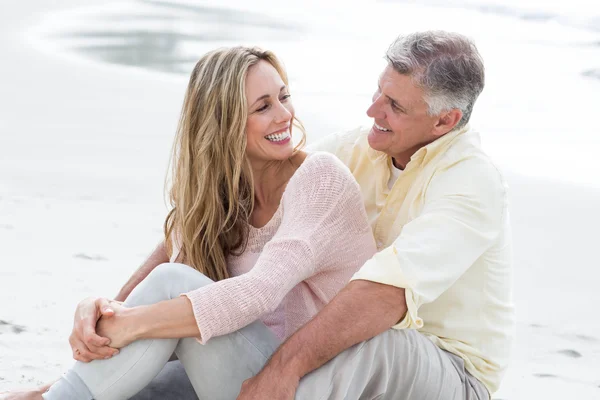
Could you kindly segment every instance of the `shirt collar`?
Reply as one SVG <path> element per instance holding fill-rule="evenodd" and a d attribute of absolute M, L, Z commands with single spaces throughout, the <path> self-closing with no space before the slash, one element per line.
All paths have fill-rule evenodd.
<path fill-rule="evenodd" d="M 459 129 L 454 129 L 431 143 L 419 149 L 411 158 L 409 164 L 416 162 L 421 163 L 430 161 L 434 156 L 446 150 L 449 144 L 453 142 L 455 138 L 464 134 L 470 130 L 469 124 Z M 381 162 L 385 161 L 385 165 L 389 167 L 391 161 L 391 157 L 385 153 L 375 150 L 369 146 L 367 151 L 369 159 L 373 162 Z"/>

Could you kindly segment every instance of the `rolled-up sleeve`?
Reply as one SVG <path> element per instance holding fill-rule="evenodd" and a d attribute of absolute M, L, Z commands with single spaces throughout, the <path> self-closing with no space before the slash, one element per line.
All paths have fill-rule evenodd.
<path fill-rule="evenodd" d="M 404 225 L 400 234 L 391 245 L 375 255 L 353 276 L 352 280 L 366 280 L 404 288 L 407 308 L 406 316 L 394 328 L 398 329 L 421 328 L 424 322 L 418 315 L 419 307 L 435 300 L 456 282 L 494 242 L 501 231 L 506 207 L 506 187 L 499 173 L 493 165 L 486 160 L 470 158 L 440 170 L 434 175 L 424 193 L 424 203 L 418 216 Z"/>

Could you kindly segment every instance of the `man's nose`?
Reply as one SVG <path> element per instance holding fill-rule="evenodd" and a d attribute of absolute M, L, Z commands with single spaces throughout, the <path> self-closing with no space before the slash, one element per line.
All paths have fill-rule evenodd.
<path fill-rule="evenodd" d="M 385 114 L 383 110 L 382 104 L 382 96 L 377 96 L 377 95 L 373 97 L 373 101 L 369 108 L 367 110 L 367 115 L 372 118 L 379 119 L 383 119 L 385 118 Z"/>

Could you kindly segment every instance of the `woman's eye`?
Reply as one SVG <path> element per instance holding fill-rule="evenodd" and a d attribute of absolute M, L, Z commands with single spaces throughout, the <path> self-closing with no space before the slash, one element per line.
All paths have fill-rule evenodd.
<path fill-rule="evenodd" d="M 280 101 L 284 102 L 291 97 L 291 94 L 287 94 L 283 95 Z"/>
<path fill-rule="evenodd" d="M 269 105 L 267 104 L 264 105 L 257 109 L 257 112 L 261 112 L 267 110 Z"/>

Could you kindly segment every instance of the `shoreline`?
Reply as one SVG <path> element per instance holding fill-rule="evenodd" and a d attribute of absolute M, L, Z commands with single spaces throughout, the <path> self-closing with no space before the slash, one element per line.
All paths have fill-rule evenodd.
<path fill-rule="evenodd" d="M 335 68 L 335 60 L 350 49 L 353 16 L 340 20 L 339 32 L 325 28 L 321 17 L 285 26 L 292 19 L 289 12 L 256 8 L 247 21 L 241 22 L 243 13 L 235 10 L 236 0 L 231 0 L 229 5 L 211 6 L 206 1 L 197 4 L 140 1 L 81 7 L 51 14 L 31 32 L 34 46 L 41 52 L 94 68 L 145 74 L 150 80 L 160 79 L 179 83 L 186 80 L 198 56 L 213 47 L 241 44 L 258 44 L 274 50 L 287 65 L 295 101 L 307 128 L 309 141 L 318 135 L 371 122 L 363 115 L 373 90 L 371 79 L 357 79 L 353 71 L 361 71 L 361 76 L 378 76 L 382 53 L 371 48 L 387 48 L 385 31 L 375 39 L 357 39 L 355 47 L 370 60 L 362 60 L 346 71 Z M 573 101 L 566 108 L 543 94 L 547 89 L 548 79 L 570 99 L 577 93 L 588 99 L 599 98 L 600 82 L 593 78 L 600 61 L 600 53 L 584 43 L 595 43 L 600 38 L 595 30 L 561 25 L 552 29 L 555 20 L 562 15 L 548 12 L 542 20 L 523 18 L 517 6 L 501 8 L 496 15 L 483 4 L 472 3 L 464 10 L 459 9 L 460 1 L 453 1 L 446 10 L 467 19 L 481 17 L 483 23 L 500 28 L 516 21 L 515 32 L 500 38 L 490 37 L 486 30 L 476 37 L 487 65 L 488 82 L 475 110 L 472 125 L 484 131 L 484 147 L 503 170 L 533 177 L 600 188 L 600 182 L 591 171 L 599 167 L 593 148 L 600 148 L 600 139 L 593 132 L 595 108 L 590 100 L 578 109 Z M 523 73 L 504 58 L 506 51 L 526 58 L 532 50 L 539 53 L 537 65 Z M 565 56 L 568 62 L 564 67 L 550 69 L 546 76 L 537 72 L 536 68 L 544 68 L 555 59 L 555 51 L 547 48 L 552 44 L 560 51 L 573 48 Z M 314 53 L 315 57 L 334 60 L 333 67 L 326 63 L 316 66 L 298 53 Z M 510 86 L 530 87 L 526 96 L 514 96 Z M 392 3 L 389 7 L 408 7 L 407 11 L 419 11 L 414 5 Z M 517 46 L 517 36 L 538 29 Z M 574 120 L 566 116 L 576 112 L 586 117 Z M 556 73 L 564 74 L 564 79 L 555 82 Z M 335 81 L 351 81 L 352 85 L 339 85 Z M 217 33 L 224 28 L 229 32 L 226 37 Z M 119 24 L 106 22 L 117 16 Z M 210 15 L 218 19 L 219 23 L 210 22 Z M 289 32 L 295 32 L 300 36 L 294 39 Z M 260 23 L 267 23 L 267 28 L 259 28 Z M 337 76 L 333 83 L 328 76 Z M 472 37 L 476 32 L 465 31 Z M 517 128 L 514 121 L 522 124 Z"/>

